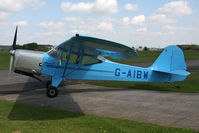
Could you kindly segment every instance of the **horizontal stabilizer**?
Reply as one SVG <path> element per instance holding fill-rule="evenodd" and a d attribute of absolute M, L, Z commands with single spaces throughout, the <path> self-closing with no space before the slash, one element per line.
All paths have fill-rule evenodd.
<path fill-rule="evenodd" d="M 189 74 L 191 73 L 184 70 L 176 70 L 168 72 L 164 71 L 153 70 L 153 71 L 165 73 L 173 74 L 177 75 L 186 76 L 191 75 Z"/>

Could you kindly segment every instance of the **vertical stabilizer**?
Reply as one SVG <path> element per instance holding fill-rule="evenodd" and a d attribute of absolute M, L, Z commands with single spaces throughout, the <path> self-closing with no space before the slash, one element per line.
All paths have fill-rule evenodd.
<path fill-rule="evenodd" d="M 181 49 L 178 47 L 174 45 L 167 46 L 164 50 L 153 64 L 150 68 L 154 71 L 159 72 L 167 73 L 171 75 L 171 77 L 170 82 L 177 81 L 181 81 L 185 79 L 190 73 L 186 71 L 187 67 L 185 62 L 184 55 Z"/>

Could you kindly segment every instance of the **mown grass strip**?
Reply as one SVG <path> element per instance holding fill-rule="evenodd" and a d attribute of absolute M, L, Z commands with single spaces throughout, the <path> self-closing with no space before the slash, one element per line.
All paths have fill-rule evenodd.
<path fill-rule="evenodd" d="M 117 119 L 102 117 L 91 115 L 86 115 L 79 113 L 74 113 L 47 107 L 43 107 L 39 106 L 13 102 L 5 101 L 0 100 L 0 132 L 3 133 L 63 133 L 61 132 L 68 133 L 134 133 L 132 132 L 139 133 L 195 133 L 199 132 L 188 129 L 176 128 L 171 127 L 167 127 L 151 124 L 127 120 Z"/>
<path fill-rule="evenodd" d="M 0 51 L 0 70 L 5 70 L 9 69 L 10 56 L 8 51 Z"/>
<path fill-rule="evenodd" d="M 195 73 L 191 73 L 191 74 L 188 78 L 181 82 L 177 82 L 175 83 L 181 87 L 179 88 L 177 88 L 173 85 L 168 83 L 164 83 L 146 82 L 135 82 L 117 81 L 89 81 L 88 83 L 90 84 L 102 86 L 112 87 L 127 88 L 134 89 L 151 90 L 165 91 L 178 92 L 198 93 L 199 93 L 198 80 L 199 82 L 199 72 L 193 72 Z"/>
<path fill-rule="evenodd" d="M 133 63 L 148 62 L 154 62 L 158 57 L 161 53 L 163 51 L 143 51 L 139 52 L 138 50 L 138 56 L 140 56 L 136 59 L 116 59 L 106 58 L 109 59 L 115 62 L 122 63 Z M 184 53 L 185 59 L 188 60 L 199 59 L 199 51 L 195 50 L 185 50 L 183 51 Z"/>

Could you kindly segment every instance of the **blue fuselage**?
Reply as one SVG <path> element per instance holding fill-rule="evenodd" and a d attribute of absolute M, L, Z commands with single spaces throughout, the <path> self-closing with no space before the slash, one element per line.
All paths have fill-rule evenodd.
<path fill-rule="evenodd" d="M 59 60 L 55 58 L 50 56 L 46 53 L 45 52 L 42 67 L 42 74 L 45 74 L 54 77 L 55 79 L 57 78 L 61 79 L 58 81 L 65 79 L 65 78 L 70 79 L 92 80 L 102 80 L 123 81 L 131 81 L 152 82 L 168 82 L 170 77 L 168 74 L 160 73 L 152 71 L 151 67 L 147 68 L 135 67 L 133 66 L 112 62 L 108 60 L 104 60 L 100 63 L 93 64 L 89 65 L 85 65 L 70 63 L 68 64 L 64 75 L 64 68 L 67 62 L 62 60 L 60 65 Z"/>

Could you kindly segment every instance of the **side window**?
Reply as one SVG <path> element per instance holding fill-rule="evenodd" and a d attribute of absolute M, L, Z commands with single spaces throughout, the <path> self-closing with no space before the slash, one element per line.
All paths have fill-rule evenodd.
<path fill-rule="evenodd" d="M 70 61 L 70 62 L 75 64 L 79 64 L 80 59 L 80 55 L 78 54 L 71 54 Z"/>
<path fill-rule="evenodd" d="M 82 61 L 82 65 L 89 65 L 99 63 L 101 63 L 101 61 L 93 57 L 89 56 L 84 56 Z"/>
<path fill-rule="evenodd" d="M 76 54 L 71 54 L 70 57 L 70 61 L 69 62 L 71 63 L 78 64 L 80 60 L 80 55 Z M 65 51 L 62 52 L 61 60 L 67 60 L 67 54 L 69 54 Z"/>
<path fill-rule="evenodd" d="M 76 63 L 76 60 L 78 55 L 76 54 L 71 54 L 70 59 L 71 64 L 72 63 Z"/>

